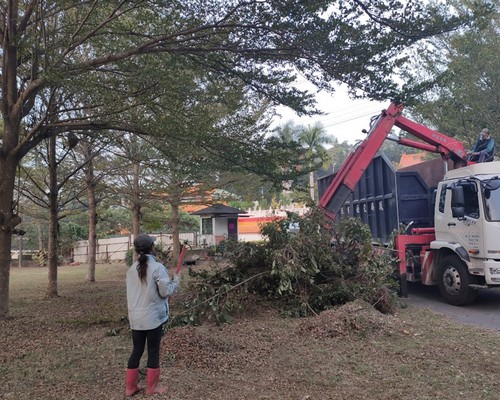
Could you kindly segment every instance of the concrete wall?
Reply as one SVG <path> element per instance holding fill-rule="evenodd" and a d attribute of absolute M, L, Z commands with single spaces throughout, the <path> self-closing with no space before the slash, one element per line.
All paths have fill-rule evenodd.
<path fill-rule="evenodd" d="M 204 248 L 210 247 L 215 245 L 215 240 L 214 235 L 203 235 L 199 234 L 199 247 Z"/>
<path fill-rule="evenodd" d="M 96 258 L 97 262 L 122 261 L 125 260 L 127 252 L 133 247 L 133 235 L 120 237 L 104 239 L 98 239 Z M 88 260 L 88 241 L 80 241 L 75 244 L 74 251 L 74 262 L 86 263 Z M 156 237 L 156 243 L 161 244 L 166 248 L 171 247 L 173 242 L 171 234 L 151 234 L 151 236 Z M 194 247 L 198 247 L 198 237 L 197 233 L 182 233 L 180 236 L 180 241 L 183 242 L 187 241 L 190 246 Z"/>
<path fill-rule="evenodd" d="M 249 242 L 262 241 L 267 239 L 259 233 L 239 233 L 238 236 L 238 240 L 241 241 L 245 242 Z"/>

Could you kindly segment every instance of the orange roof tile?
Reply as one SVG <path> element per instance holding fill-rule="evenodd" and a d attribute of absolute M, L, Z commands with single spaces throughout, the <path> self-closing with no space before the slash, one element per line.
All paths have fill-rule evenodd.
<path fill-rule="evenodd" d="M 403 153 L 400 158 L 399 167 L 402 168 L 417 164 L 425 160 L 426 153 L 422 152 L 421 153 L 407 154 Z"/>

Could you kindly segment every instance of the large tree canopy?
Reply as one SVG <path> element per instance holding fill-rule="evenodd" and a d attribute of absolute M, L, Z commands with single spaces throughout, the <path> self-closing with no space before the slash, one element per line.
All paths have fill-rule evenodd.
<path fill-rule="evenodd" d="M 160 2 L 139 0 L 122 2 L 66 1 L 39 2 L 35 0 L 19 1 L 10 0 L 2 11 L 4 24 L 1 34 L 4 42 L 2 80 L 4 113 L 15 112 L 20 119 L 28 115 L 32 118 L 30 126 L 37 128 L 48 118 L 52 119 L 50 128 L 67 129 L 68 124 L 75 129 L 84 123 L 79 112 L 89 99 L 80 94 L 87 91 L 87 96 L 95 97 L 96 81 L 101 90 L 108 90 L 107 101 L 114 99 L 112 109 L 121 113 L 133 104 L 132 98 L 153 98 L 161 80 L 178 79 L 187 64 L 198 65 L 210 75 L 221 75 L 229 79 L 235 77 L 249 88 L 268 97 L 277 103 L 287 103 L 303 113 L 310 109 L 312 98 L 299 93 L 291 84 L 298 70 L 320 87 L 331 88 L 333 81 L 342 81 L 354 89 L 361 89 L 373 97 L 387 99 L 395 94 L 396 86 L 392 80 L 394 69 L 403 62 L 402 50 L 422 38 L 455 28 L 463 21 L 457 17 L 424 5 L 401 1 L 242 1 L 206 1 Z M 172 56 L 157 70 L 142 74 L 134 60 L 138 55 L 167 53 Z M 78 92 L 81 102 L 49 110 L 47 106 L 60 101 L 72 102 L 72 96 L 58 97 L 56 89 L 64 85 Z M 41 104 L 34 101 L 43 91 L 50 103 Z M 113 126 L 108 111 L 100 122 Z M 129 100 L 121 105 L 116 99 Z M 93 127 L 99 122 L 92 118 Z"/>
<path fill-rule="evenodd" d="M 43 140 L 58 133 L 73 130 L 90 130 L 111 129 L 148 133 L 148 114 L 159 111 L 188 123 L 175 112 L 176 91 L 168 84 L 187 81 L 184 71 L 204 70 L 204 79 L 221 79 L 229 85 L 239 84 L 248 92 L 267 98 L 273 104 L 286 104 L 303 113 L 313 110 L 313 99 L 290 85 L 299 72 L 319 86 L 328 89 L 338 80 L 377 98 L 391 97 L 398 90 L 390 73 L 404 62 L 403 49 L 421 39 L 465 25 L 472 20 L 474 9 L 460 15 L 451 8 L 443 11 L 431 6 L 410 1 L 358 0 L 327 1 L 251 0 L 194 0 L 172 1 L 137 0 L 119 1 L 70 0 L 5 0 L 0 5 L 1 66 L 0 79 L 3 132 L 0 150 L 0 256 L 0 317 L 8 314 L 11 231 L 20 221 L 13 203 L 15 173 L 20 159 Z M 163 95 L 172 98 L 170 106 L 155 101 Z M 159 54 L 163 55 L 161 66 L 156 60 Z M 157 68 L 147 68 L 145 62 Z"/>
<path fill-rule="evenodd" d="M 426 123 L 447 134 L 457 137 L 472 146 L 478 138 L 479 130 L 488 127 L 497 141 L 500 137 L 500 59 L 498 55 L 500 50 L 500 1 L 494 0 L 490 2 L 495 6 L 495 11 L 474 28 L 440 35 L 430 40 L 430 46 L 420 47 L 414 59 L 415 67 L 408 71 L 407 83 L 427 90 L 419 90 L 412 111 Z M 467 0 L 457 1 L 464 6 L 470 2 Z"/>

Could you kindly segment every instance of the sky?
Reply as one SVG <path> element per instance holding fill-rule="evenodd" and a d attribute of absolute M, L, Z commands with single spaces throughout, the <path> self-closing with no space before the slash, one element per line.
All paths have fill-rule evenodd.
<path fill-rule="evenodd" d="M 343 87 L 339 87 L 333 95 L 323 92 L 316 92 L 317 108 L 326 114 L 309 117 L 299 117 L 292 109 L 285 107 L 278 107 L 277 111 L 279 115 L 273 120 L 273 127 L 283 125 L 291 119 L 297 125 L 312 125 L 319 122 L 323 125 L 328 135 L 337 138 L 339 142 L 347 141 L 350 144 L 354 144 L 358 141 L 366 138 L 366 134 L 362 133 L 363 129 L 369 130 L 370 117 L 378 114 L 390 105 L 390 99 L 386 102 L 378 102 L 365 99 L 352 100 L 347 93 L 347 89 Z M 297 86 L 301 89 L 306 89 L 312 92 L 315 91 L 313 86 L 304 80 Z"/>

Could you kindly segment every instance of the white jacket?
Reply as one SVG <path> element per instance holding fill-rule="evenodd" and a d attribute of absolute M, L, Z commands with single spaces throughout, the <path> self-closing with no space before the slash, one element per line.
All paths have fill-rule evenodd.
<path fill-rule="evenodd" d="M 164 265 L 156 261 L 156 258 L 152 255 L 148 254 L 148 265 L 145 283 L 140 281 L 137 269 L 138 262 L 135 262 L 129 269 L 126 276 L 127 296 L 128 314 L 130 326 L 132 330 L 149 330 L 157 328 L 168 320 L 169 316 L 168 296 L 172 295 L 179 287 L 179 280 L 170 278 Z"/>

